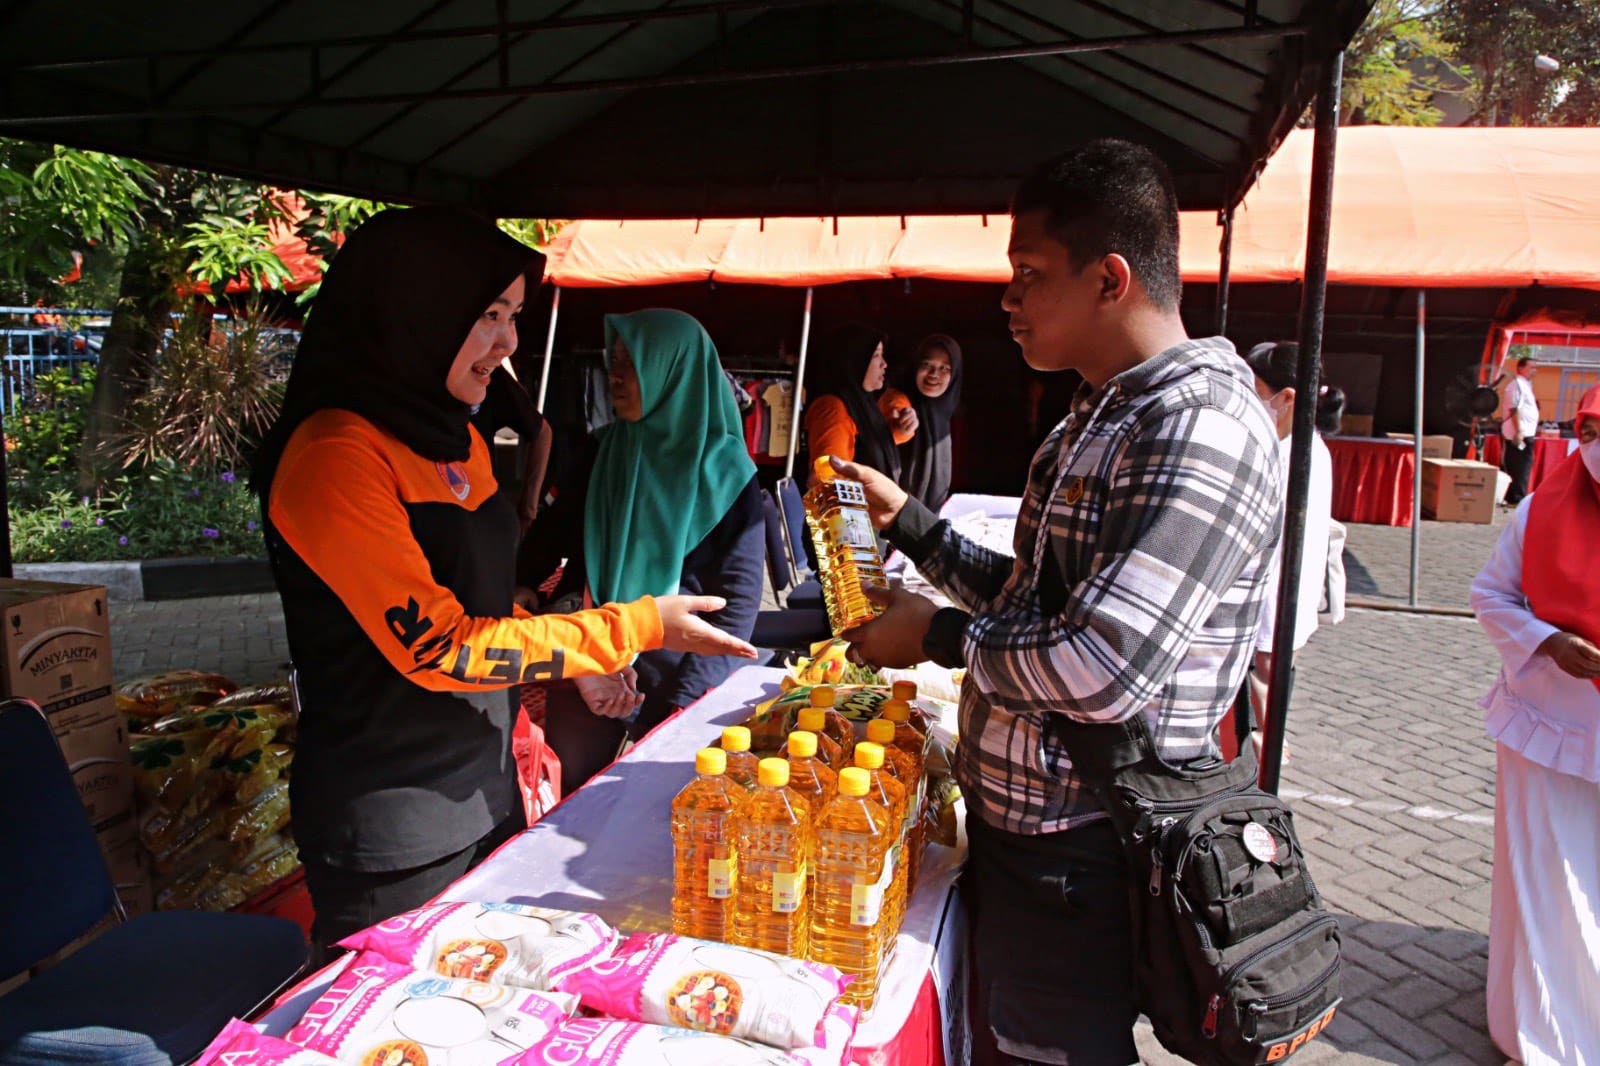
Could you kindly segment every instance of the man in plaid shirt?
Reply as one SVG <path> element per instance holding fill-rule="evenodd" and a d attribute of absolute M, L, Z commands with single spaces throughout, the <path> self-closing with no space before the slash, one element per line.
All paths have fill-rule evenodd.
<path fill-rule="evenodd" d="M 881 666 L 906 666 L 925 659 L 964 668 L 956 774 L 967 803 L 972 916 L 975 1062 L 1136 1063 L 1127 876 L 1121 846 L 1104 812 L 1078 780 L 1050 724 L 1058 714 L 1089 722 L 1113 722 L 1144 714 L 1164 760 L 1182 762 L 1218 757 L 1217 728 L 1243 680 L 1273 569 L 1281 496 L 1277 437 L 1245 364 L 1225 338 L 1188 339 L 1179 315 L 1178 212 L 1170 177 L 1153 152 L 1126 142 L 1102 139 L 1041 165 L 1016 191 L 1009 250 L 1014 275 L 1002 300 L 1025 361 L 1039 371 L 1077 370 L 1085 379 L 1068 417 L 1047 438 L 1032 461 L 1010 558 L 967 542 L 876 470 L 836 463 L 842 475 L 861 478 L 877 525 L 956 606 L 944 608 L 902 589 L 883 598 L 885 614 L 848 634 L 854 659 Z"/>

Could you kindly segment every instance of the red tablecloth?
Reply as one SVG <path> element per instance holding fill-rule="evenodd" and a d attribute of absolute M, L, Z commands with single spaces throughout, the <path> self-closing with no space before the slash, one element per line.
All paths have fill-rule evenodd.
<path fill-rule="evenodd" d="M 1576 439 L 1540 437 L 1535 439 L 1533 461 L 1529 482 L 1529 491 L 1537 488 L 1544 478 L 1554 471 L 1576 445 Z M 1502 466 L 1505 440 L 1497 435 L 1486 436 L 1483 461 L 1498 467 Z"/>
<path fill-rule="evenodd" d="M 1414 450 L 1411 443 L 1380 439 L 1330 437 L 1325 440 L 1332 458 L 1332 517 L 1339 521 L 1394 526 L 1410 526 L 1413 506 Z"/>

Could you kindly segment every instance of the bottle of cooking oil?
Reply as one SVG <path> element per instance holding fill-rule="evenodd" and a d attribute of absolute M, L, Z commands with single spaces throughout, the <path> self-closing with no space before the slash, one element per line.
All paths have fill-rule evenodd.
<path fill-rule="evenodd" d="M 821 708 L 810 707 L 799 710 L 796 720 L 796 730 L 812 733 L 817 739 L 817 758 L 825 765 L 836 772 L 849 764 L 838 742 L 825 731 L 828 724 L 825 711 Z"/>
<path fill-rule="evenodd" d="M 913 680 L 903 679 L 894 681 L 891 688 L 891 695 L 893 699 L 905 702 L 910 710 L 910 723 L 920 732 L 927 735 L 930 723 L 928 717 L 915 703 L 918 693 L 918 684 Z"/>
<path fill-rule="evenodd" d="M 821 710 L 825 720 L 821 733 L 831 738 L 839 747 L 843 758 L 843 762 L 831 764 L 837 769 L 850 765 L 850 759 L 855 740 L 854 727 L 842 713 L 835 709 L 836 691 L 831 685 L 819 685 L 812 688 L 808 697 L 811 708 Z"/>
<path fill-rule="evenodd" d="M 744 787 L 749 792 L 753 792 L 758 782 L 757 759 L 751 751 L 752 740 L 750 730 L 744 726 L 731 726 L 723 729 L 721 736 L 721 748 L 726 754 L 726 777 Z"/>
<path fill-rule="evenodd" d="M 837 634 L 877 617 L 881 609 L 866 599 L 862 586 L 887 587 L 882 561 L 867 508 L 866 494 L 860 482 L 839 478 L 826 455 L 813 462 L 816 483 L 804 498 L 807 522 L 816 552 L 820 582 L 833 633 Z"/>
<path fill-rule="evenodd" d="M 895 868 L 888 897 L 885 901 L 884 934 L 886 953 L 890 951 L 902 922 L 907 900 L 906 834 L 909 817 L 906 788 L 885 769 L 885 749 L 880 745 L 867 740 L 856 745 L 853 755 L 855 766 L 867 772 L 870 779 L 869 797 L 884 806 L 890 815 L 890 831 L 894 839 L 890 852 Z"/>
<path fill-rule="evenodd" d="M 922 811 L 925 802 L 926 788 L 922 764 L 920 760 L 896 744 L 897 724 L 888 718 L 881 717 L 867 723 L 868 740 L 883 747 L 885 759 L 884 766 L 905 788 L 907 793 L 906 819 L 903 834 L 907 872 L 907 893 L 914 891 L 926 834 Z"/>
<path fill-rule="evenodd" d="M 926 735 L 911 724 L 911 709 L 909 704 L 902 700 L 892 698 L 883 702 L 880 708 L 879 718 L 895 723 L 895 731 L 894 744 L 915 758 L 920 768 L 925 758 L 926 748 Z"/>
<path fill-rule="evenodd" d="M 837 773 L 817 758 L 818 734 L 803 730 L 797 730 L 789 735 L 787 742 L 789 772 L 788 789 L 804 798 L 814 820 L 837 791 Z"/>
<path fill-rule="evenodd" d="M 876 996 L 883 953 L 883 922 L 885 900 L 894 877 L 890 848 L 893 837 L 887 811 L 870 797 L 871 775 L 858 767 L 849 767 L 840 774 L 840 791 L 817 821 L 815 853 L 815 895 L 811 912 L 810 958 L 855 976 L 841 999 L 867 1010 Z"/>
<path fill-rule="evenodd" d="M 734 816 L 747 797 L 743 788 L 725 777 L 725 752 L 710 747 L 696 752 L 696 777 L 672 800 L 671 829 L 674 846 L 674 893 L 672 903 L 672 928 L 676 935 L 724 942 L 731 936 L 737 862 L 733 828 Z"/>
<path fill-rule="evenodd" d="M 789 791 L 789 764 L 780 758 L 762 759 L 758 766 L 758 789 L 734 816 L 734 840 L 740 859 L 733 909 L 733 943 L 798 958 L 806 957 L 810 924 L 810 898 L 807 893 L 808 869 L 812 848 L 811 813 L 803 797 Z"/>

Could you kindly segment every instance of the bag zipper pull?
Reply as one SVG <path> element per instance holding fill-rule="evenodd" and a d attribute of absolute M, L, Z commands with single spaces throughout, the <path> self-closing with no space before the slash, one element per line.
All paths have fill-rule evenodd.
<path fill-rule="evenodd" d="M 1218 1028 L 1218 1017 L 1223 1000 L 1221 994 L 1213 994 L 1209 999 L 1201 1030 L 1203 1037 L 1207 1039 L 1215 1039 Z"/>
<path fill-rule="evenodd" d="M 1152 868 L 1148 889 L 1150 896 L 1157 897 L 1161 892 L 1161 886 L 1163 862 L 1159 846 L 1151 848 Z"/>

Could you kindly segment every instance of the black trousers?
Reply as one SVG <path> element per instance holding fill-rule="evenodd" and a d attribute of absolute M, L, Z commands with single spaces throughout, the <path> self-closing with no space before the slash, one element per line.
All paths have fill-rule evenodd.
<path fill-rule="evenodd" d="M 1533 441 L 1528 438 L 1520 448 L 1512 440 L 1504 439 L 1502 468 L 1512 480 L 1503 501 L 1508 505 L 1516 505 L 1528 494 L 1533 460 Z"/>
<path fill-rule="evenodd" d="M 974 1066 L 1044 1063 L 1077 1066 L 1121 1066 L 1139 1061 L 1132 1033 L 1137 1016 L 1132 970 L 1132 934 L 1127 867 L 1122 847 L 1109 820 L 1049 835 L 1018 835 L 991 827 L 968 813 L 969 858 L 961 881 L 971 917 L 970 1010 Z"/>
<path fill-rule="evenodd" d="M 483 838 L 464 849 L 422 866 L 396 871 L 358 871 L 304 859 L 305 875 L 315 914 L 312 930 L 312 963 L 320 965 L 336 953 L 334 946 L 341 939 L 386 919 L 424 905 L 490 855 L 496 848 L 527 827 L 519 796 L 519 805 L 513 814 Z"/>

